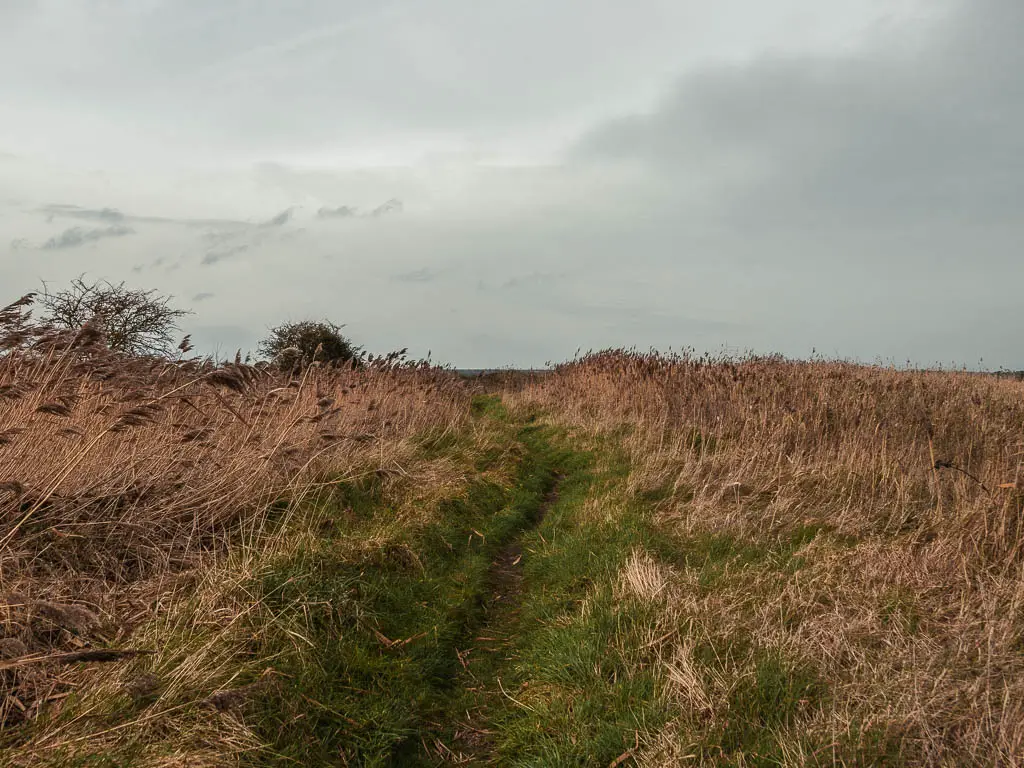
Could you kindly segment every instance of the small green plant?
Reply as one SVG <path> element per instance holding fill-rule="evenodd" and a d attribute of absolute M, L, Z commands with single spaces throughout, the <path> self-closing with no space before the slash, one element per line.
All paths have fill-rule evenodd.
<path fill-rule="evenodd" d="M 788 662 L 775 652 L 758 656 L 752 675 L 739 679 L 729 698 L 728 719 L 721 735 L 720 744 L 725 753 L 743 751 L 764 757 L 777 749 L 773 736 L 778 729 L 793 725 L 801 713 L 810 711 L 825 695 L 825 686 L 810 669 Z"/>

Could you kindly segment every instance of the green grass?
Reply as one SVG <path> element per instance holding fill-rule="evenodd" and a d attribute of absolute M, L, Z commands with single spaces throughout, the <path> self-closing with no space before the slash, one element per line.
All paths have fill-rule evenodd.
<path fill-rule="evenodd" d="M 811 710 L 819 704 L 827 690 L 811 669 L 790 663 L 777 653 L 761 653 L 755 663 L 753 674 L 740 679 L 729 697 L 728 720 L 721 732 L 718 746 L 727 754 L 741 751 L 754 759 L 754 764 L 773 765 L 780 764 L 782 756 L 777 753 L 777 740 L 772 736 L 776 730 L 793 725 L 801 712 Z"/>
<path fill-rule="evenodd" d="M 785 747 L 826 756 L 853 764 L 898 765 L 899 741 L 891 734 L 865 728 L 826 745 L 799 734 L 801 719 L 829 702 L 829 688 L 812 667 L 757 644 L 744 630 L 696 626 L 691 616 L 668 617 L 663 600 L 633 597 L 618 587 L 623 568 L 637 551 L 674 568 L 696 571 L 702 593 L 748 587 L 752 577 L 763 573 L 773 584 L 805 566 L 801 551 L 816 540 L 848 546 L 829 526 L 809 524 L 756 539 L 719 531 L 681 537 L 659 525 L 657 513 L 666 499 L 687 499 L 687 489 L 659 488 L 628 494 L 630 468 L 617 433 L 588 439 L 545 425 L 538 414 L 512 415 L 497 398 L 479 397 L 473 402 L 474 428 L 488 433 L 484 448 L 465 433 L 433 432 L 414 439 L 420 459 L 449 461 L 472 472 L 461 492 L 409 517 L 398 517 L 384 481 L 374 474 L 339 484 L 279 520 L 284 553 L 266 561 L 248 590 L 261 608 L 249 614 L 248 641 L 237 668 L 250 670 L 230 686 L 254 682 L 258 669 L 271 668 L 273 683 L 247 702 L 244 717 L 266 747 L 248 757 L 251 764 L 267 766 L 438 766 L 459 752 L 475 765 L 603 767 L 630 756 L 650 736 L 674 727 L 692 754 L 711 764 L 782 765 Z M 683 711 L 667 694 L 665 670 L 652 639 L 668 632 L 691 638 L 697 673 L 728 682 L 728 695 L 713 718 Z M 906 593 L 892 592 L 885 620 L 916 626 L 915 605 Z M 130 764 L 135 753 L 125 744 L 116 757 L 96 758 L 95 766 Z M 111 700 L 115 724 L 132 704 Z"/>
<path fill-rule="evenodd" d="M 512 447 L 485 457 L 483 464 L 509 463 L 514 482 L 507 487 L 477 479 L 460 496 L 440 502 L 428 526 L 393 531 L 387 542 L 354 555 L 351 541 L 372 537 L 390 511 L 374 483 L 344 485 L 330 502 L 339 523 L 325 526 L 315 543 L 269 565 L 254 588 L 267 608 L 253 627 L 252 655 L 269 660 L 279 682 L 254 713 L 259 733 L 269 746 L 259 759 L 266 765 L 438 765 L 439 745 L 469 754 L 479 763 L 556 766 L 606 765 L 636 744 L 639 733 L 661 726 L 671 715 L 641 642 L 658 619 L 656 607 L 616 598 L 613 586 L 632 551 L 656 544 L 646 505 L 629 503 L 608 522 L 587 521 L 580 513 L 591 494 L 620 486 L 630 470 L 618 459 L 597 472 L 591 455 L 566 449 L 566 436 L 528 416 L 515 421 L 496 398 L 478 398 L 473 407 L 482 428 L 500 431 Z M 433 458 L 461 450 L 459 440 L 425 435 L 419 447 Z M 514 577 L 500 573 L 493 564 L 512 545 L 520 556 Z M 467 725 L 484 734 L 474 742 L 466 739 Z M 557 482 L 559 493 L 544 504 Z"/>
<path fill-rule="evenodd" d="M 920 737 L 901 721 L 840 719 L 852 680 L 812 647 L 800 650 L 800 623 L 842 607 L 835 591 L 815 584 L 831 558 L 860 543 L 822 520 L 756 514 L 774 498 L 770 492 L 743 492 L 721 502 L 743 515 L 693 515 L 694 489 L 678 483 L 679 473 L 643 473 L 652 486 L 630 491 L 632 469 L 622 442 L 633 430 L 626 426 L 597 435 L 550 426 L 541 412 L 513 412 L 497 397 L 476 397 L 468 429 L 427 431 L 412 438 L 411 453 L 426 477 L 462 487 L 441 500 L 406 483 L 372 471 L 301 499 L 280 499 L 269 511 L 271 549 L 228 553 L 223 601 L 235 619 L 222 629 L 204 618 L 221 603 L 189 594 L 149 637 L 160 637 L 161 655 L 129 662 L 165 682 L 202 660 L 209 673 L 139 699 L 114 686 L 97 696 L 74 691 L 44 714 L 109 735 L 135 719 L 140 726 L 85 753 L 77 746 L 50 749 L 45 765 L 128 766 L 171 755 L 182 732 L 192 746 L 225 745 L 243 720 L 265 746 L 246 752 L 247 765 L 437 766 L 461 752 L 471 764 L 521 766 L 627 766 L 646 744 L 698 765 L 900 765 L 922 761 Z M 904 587 L 883 588 L 874 604 L 884 632 L 912 636 L 931 631 L 922 596 Z M 660 596 L 635 596 L 619 584 L 624 567 L 637 552 L 667 567 L 671 584 Z M 231 714 L 212 711 L 210 693 L 270 679 Z M 683 431 L 684 447 L 704 455 L 723 449 L 716 436 Z M 149 717 L 157 707 L 174 713 L 173 720 Z M 15 750 L 27 731 L 0 743 Z"/>
<path fill-rule="evenodd" d="M 530 766 L 605 766 L 635 745 L 639 733 L 662 725 L 671 714 L 657 690 L 657 680 L 650 664 L 643 664 L 642 640 L 658 617 L 654 607 L 616 599 L 613 588 L 631 552 L 652 542 L 653 531 L 641 507 L 625 504 L 611 522 L 594 522 L 581 515 L 584 503 L 597 489 L 614 486 L 629 472 L 620 459 L 598 473 L 590 455 L 567 452 L 560 462 L 564 476 L 558 497 L 539 526 L 523 535 L 524 564 L 522 597 L 514 615 L 502 620 L 510 637 L 500 669 L 469 666 L 474 678 L 501 676 L 503 690 L 484 687 L 465 704 L 482 712 L 495 735 L 492 758 L 496 764 Z M 553 442 L 563 442 L 564 436 L 552 433 Z"/>
<path fill-rule="evenodd" d="M 314 545 L 268 569 L 258 587 L 276 619 L 260 628 L 253 653 L 272 660 L 284 683 L 259 712 L 260 733 L 272 746 L 261 758 L 270 765 L 444 765 L 444 756 L 462 753 L 473 764 L 521 766 L 607 766 L 674 722 L 695 756 L 713 764 L 782 765 L 791 749 L 824 766 L 837 759 L 852 764 L 899 765 L 899 742 L 884 732 L 856 729 L 828 745 L 800 732 L 800 723 L 829 702 L 830 689 L 813 667 L 758 644 L 739 627 L 727 632 L 693 625 L 692 617 L 678 616 L 675 632 L 693 637 L 696 669 L 729 685 L 727 698 L 712 720 L 695 719 L 666 696 L 664 672 L 649 639 L 666 631 L 664 605 L 621 595 L 616 585 L 632 553 L 641 551 L 668 565 L 697 571 L 702 592 L 747 588 L 753 575 L 762 573 L 775 585 L 806 566 L 803 550 L 816 541 L 836 548 L 852 545 L 827 525 L 812 523 L 753 539 L 719 531 L 680 537 L 658 525 L 657 510 L 668 497 L 685 498 L 686 489 L 658 488 L 630 495 L 624 490 L 631 469 L 615 434 L 586 441 L 546 425 L 534 414 L 514 418 L 497 398 L 478 398 L 473 405 L 478 427 L 502 436 L 470 462 L 480 471 L 495 468 L 514 480 L 506 486 L 478 478 L 456 497 L 440 502 L 428 526 L 395 530 L 387 541 L 355 558 L 341 542 L 371 538 L 389 512 L 378 485 L 346 485 L 331 503 L 344 525 L 335 525 Z M 463 438 L 437 434 L 419 441 L 425 456 L 468 458 Z M 894 592 L 887 617 L 913 625 L 913 602 Z M 519 555 L 513 581 L 494 564 L 509 551 Z"/>
<path fill-rule="evenodd" d="M 472 482 L 463 495 L 440 502 L 434 524 L 405 534 L 355 559 L 339 539 L 371 535 L 379 516 L 389 512 L 370 489 L 350 485 L 340 493 L 338 512 L 348 520 L 309 548 L 269 566 L 256 588 L 275 620 L 257 628 L 253 654 L 270 659 L 282 682 L 277 694 L 263 701 L 258 717 L 261 735 L 271 744 L 263 759 L 270 764 L 334 764 L 343 758 L 359 765 L 413 764 L 419 757 L 421 737 L 432 728 L 431 715 L 443 707 L 460 667 L 456 650 L 465 645 L 482 619 L 492 561 L 507 543 L 529 525 L 555 480 L 555 468 L 541 441 L 526 427 L 519 438 L 532 447 L 519 462 L 513 488 L 481 480 Z M 497 408 L 488 408 L 486 419 L 501 415 Z M 492 428 L 504 428 L 498 418 Z"/>

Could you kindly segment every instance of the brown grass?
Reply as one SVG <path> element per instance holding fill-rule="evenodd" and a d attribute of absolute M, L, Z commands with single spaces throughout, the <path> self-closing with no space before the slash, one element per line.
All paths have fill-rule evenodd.
<path fill-rule="evenodd" d="M 584 516 L 608 521 L 627 503 L 648 505 L 669 545 L 657 553 L 637 549 L 621 569 L 616 595 L 655 607 L 659 617 L 637 657 L 656 661 L 663 694 L 679 715 L 666 729 L 648 735 L 635 757 L 646 766 L 689 764 L 721 758 L 704 750 L 739 713 L 742 693 L 756 676 L 759 649 L 811 672 L 828 693 L 803 702 L 794 718 L 774 722 L 762 745 L 787 765 L 864 764 L 882 754 L 925 765 L 1024 764 L 1024 451 L 1024 383 L 962 372 L 901 371 L 833 362 L 798 363 L 779 359 L 719 360 L 609 352 L 589 356 L 544 375 L 497 377 L 509 406 L 541 407 L 586 445 L 608 446 L 598 462 L 614 463 L 620 451 L 630 468 L 626 488 L 609 488 L 585 502 Z M 416 451 L 412 438 L 430 432 L 471 432 L 469 392 L 452 374 L 421 366 L 308 371 L 295 379 L 263 366 L 115 357 L 89 328 L 73 336 L 32 324 L 29 300 L 0 310 L 0 730 L 8 764 L 35 765 L 87 751 L 96 755 L 132 737 L 138 765 L 235 765 L 260 743 L 235 710 L 275 681 L 246 651 L 254 628 L 276 619 L 248 590 L 271 555 L 303 548 L 315 533 L 312 524 L 288 526 L 338 483 L 373 474 L 399 502 L 373 536 L 343 546 L 385 549 L 392 531 L 423 523 L 433 497 L 451 494 L 469 478 L 468 466 Z M 103 649 L 151 652 L 135 661 L 81 663 L 81 652 Z M 145 700 L 132 718 L 112 717 L 110 701 Z M 752 764 L 756 756 L 740 751 L 724 755 L 726 762 Z"/>
<path fill-rule="evenodd" d="M 0 731 L 36 723 L 22 754 L 30 765 L 43 752 L 88 738 L 93 747 L 127 727 L 142 728 L 155 719 L 165 729 L 205 727 L 199 719 L 171 726 L 158 705 L 133 725 L 85 726 L 89 712 L 68 723 L 59 718 L 60 703 L 72 693 L 95 690 L 114 696 L 146 683 L 123 677 L 121 665 L 68 667 L 66 653 L 94 646 L 128 646 L 157 652 L 153 667 L 162 670 L 160 697 L 165 704 L 205 695 L 223 682 L 233 645 L 222 642 L 246 612 L 260 609 L 239 592 L 293 504 L 337 483 L 372 474 L 386 485 L 405 485 L 415 494 L 418 477 L 434 490 L 459 480 L 427 461 L 414 465 L 409 438 L 427 431 L 461 430 L 469 420 L 469 396 L 454 375 L 421 365 L 371 365 L 358 370 L 311 368 L 295 379 L 270 368 L 197 360 L 130 359 L 111 355 L 89 328 L 78 334 L 59 333 L 31 322 L 29 298 L 0 312 Z M 209 725 L 218 736 L 182 738 L 181 755 L 195 765 L 216 763 L 255 744 L 243 726 Z M 156 764 L 175 764 L 163 751 Z"/>
<path fill-rule="evenodd" d="M 861 763 L 853 744 L 873 733 L 887 750 L 914 764 L 1023 764 L 1024 757 L 1024 480 L 1021 476 L 1024 386 L 1016 381 L 962 372 L 901 371 L 836 362 L 800 363 L 771 358 L 734 361 L 608 352 L 589 356 L 508 390 L 508 401 L 546 408 L 564 425 L 595 435 L 614 435 L 629 461 L 631 494 L 657 504 L 657 526 L 677 542 L 680 562 L 670 565 L 639 552 L 623 572 L 623 588 L 651 601 L 664 600 L 666 637 L 658 644 L 666 693 L 679 703 L 680 718 L 667 732 L 650 737 L 647 765 L 690 764 L 709 735 L 730 718 L 730 695 L 754 674 L 750 655 L 726 655 L 710 666 L 695 659 L 694 647 L 727 648 L 739 636 L 813 669 L 830 693 L 771 738 L 787 764 Z M 723 541 L 724 555 L 708 547 Z"/>

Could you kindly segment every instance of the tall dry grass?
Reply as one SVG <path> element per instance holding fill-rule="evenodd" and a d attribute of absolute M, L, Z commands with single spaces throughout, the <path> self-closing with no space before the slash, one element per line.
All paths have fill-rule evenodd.
<path fill-rule="evenodd" d="M 398 365 L 388 360 L 356 370 L 311 368 L 293 377 L 266 366 L 216 365 L 208 360 L 121 358 L 107 351 L 99 335 L 88 327 L 77 333 L 60 332 L 32 321 L 30 296 L 0 312 L 0 731 L 30 725 L 45 712 L 49 725 L 36 729 L 22 748 L 30 765 L 41 752 L 91 737 L 80 716 L 70 726 L 55 716 L 68 694 L 107 684 L 108 693 L 147 682 L 120 678 L 112 668 L 68 666 L 69 654 L 112 645 L 152 651 L 172 680 L 161 682 L 168 702 L 192 684 L 201 697 L 227 659 L 203 628 L 212 623 L 228 631 L 252 605 L 231 590 L 250 576 L 253 558 L 293 502 L 342 481 L 374 473 L 385 482 L 409 477 L 412 435 L 462 429 L 469 416 L 469 397 L 455 375 L 424 365 Z M 252 738 L 241 732 L 197 740 L 186 752 L 194 764 L 206 764 L 202 755 L 252 748 Z M 173 634 L 182 648 L 162 647 Z"/>
<path fill-rule="evenodd" d="M 657 564 L 641 553 L 623 578 L 628 582 L 661 582 L 669 637 L 658 642 L 666 691 L 680 703 L 680 721 L 650 744 L 649 765 L 689 764 L 699 742 L 728 719 L 735 692 L 754 674 L 750 657 L 725 656 L 709 669 L 695 654 L 696 645 L 728 648 L 727 639 L 742 636 L 810 667 L 827 686 L 829 694 L 773 737 L 787 764 L 815 764 L 845 759 L 837 746 L 871 736 L 913 764 L 1024 764 L 1024 477 L 1020 477 L 1024 427 L 1024 386 L 1017 381 L 963 372 L 905 371 L 835 362 L 794 362 L 778 359 L 722 360 L 613 351 L 587 356 L 509 391 L 510 400 L 542 406 L 578 432 L 618 436 L 631 466 L 631 492 L 658 501 L 658 524 L 679 543 L 680 562 Z"/>

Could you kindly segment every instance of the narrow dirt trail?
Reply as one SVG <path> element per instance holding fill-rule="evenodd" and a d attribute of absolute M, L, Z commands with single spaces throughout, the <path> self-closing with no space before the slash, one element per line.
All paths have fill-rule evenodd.
<path fill-rule="evenodd" d="M 556 474 L 554 485 L 542 501 L 528 527 L 523 530 L 499 552 L 492 562 L 488 574 L 489 593 L 485 599 L 483 621 L 465 649 L 456 649 L 463 670 L 453 690 L 453 705 L 462 703 L 461 710 L 452 709 L 450 715 L 454 724 L 451 744 L 438 744 L 438 754 L 448 765 L 497 765 L 495 730 L 489 728 L 491 708 L 504 697 L 513 697 L 514 693 L 507 691 L 502 680 L 515 660 L 512 649 L 520 621 L 520 608 L 524 587 L 524 563 L 529 554 L 522 549 L 521 540 L 523 535 L 536 528 L 543 522 L 545 514 L 557 500 L 561 476 Z"/>
<path fill-rule="evenodd" d="M 553 765 L 601 768 L 623 764 L 636 751 L 640 733 L 666 723 L 671 713 L 660 697 L 645 649 L 659 618 L 644 606 L 625 604 L 616 596 L 620 573 L 636 548 L 655 549 L 641 510 L 622 505 L 613 519 L 587 511 L 597 491 L 626 478 L 620 463 L 596 470 L 596 458 L 555 428 L 528 417 L 512 418 L 496 400 L 483 401 L 477 417 L 502 443 L 490 455 L 473 456 L 472 475 L 458 493 L 438 501 L 424 527 L 400 531 L 397 545 L 383 550 L 375 543 L 393 513 L 373 489 L 347 488 L 346 505 L 366 494 L 368 514 L 351 520 L 352 529 L 331 535 L 266 576 L 264 589 L 274 596 L 273 609 L 294 610 L 293 624 L 311 642 L 279 663 L 283 683 L 265 708 L 263 735 L 275 750 L 270 765 L 349 765 L 436 768 L 447 765 Z M 369 553 L 354 558 L 338 542 L 375 542 Z M 311 605 L 334 607 L 327 618 L 308 612 Z"/>
<path fill-rule="evenodd" d="M 490 576 L 493 603 L 495 608 L 505 607 L 514 609 L 521 597 L 524 577 L 523 561 L 524 553 L 520 543 L 523 534 L 538 527 L 542 523 L 547 512 L 558 499 L 559 485 L 563 479 L 561 475 L 556 475 L 553 488 L 546 494 L 529 528 L 523 531 L 501 551 L 492 564 Z"/>

